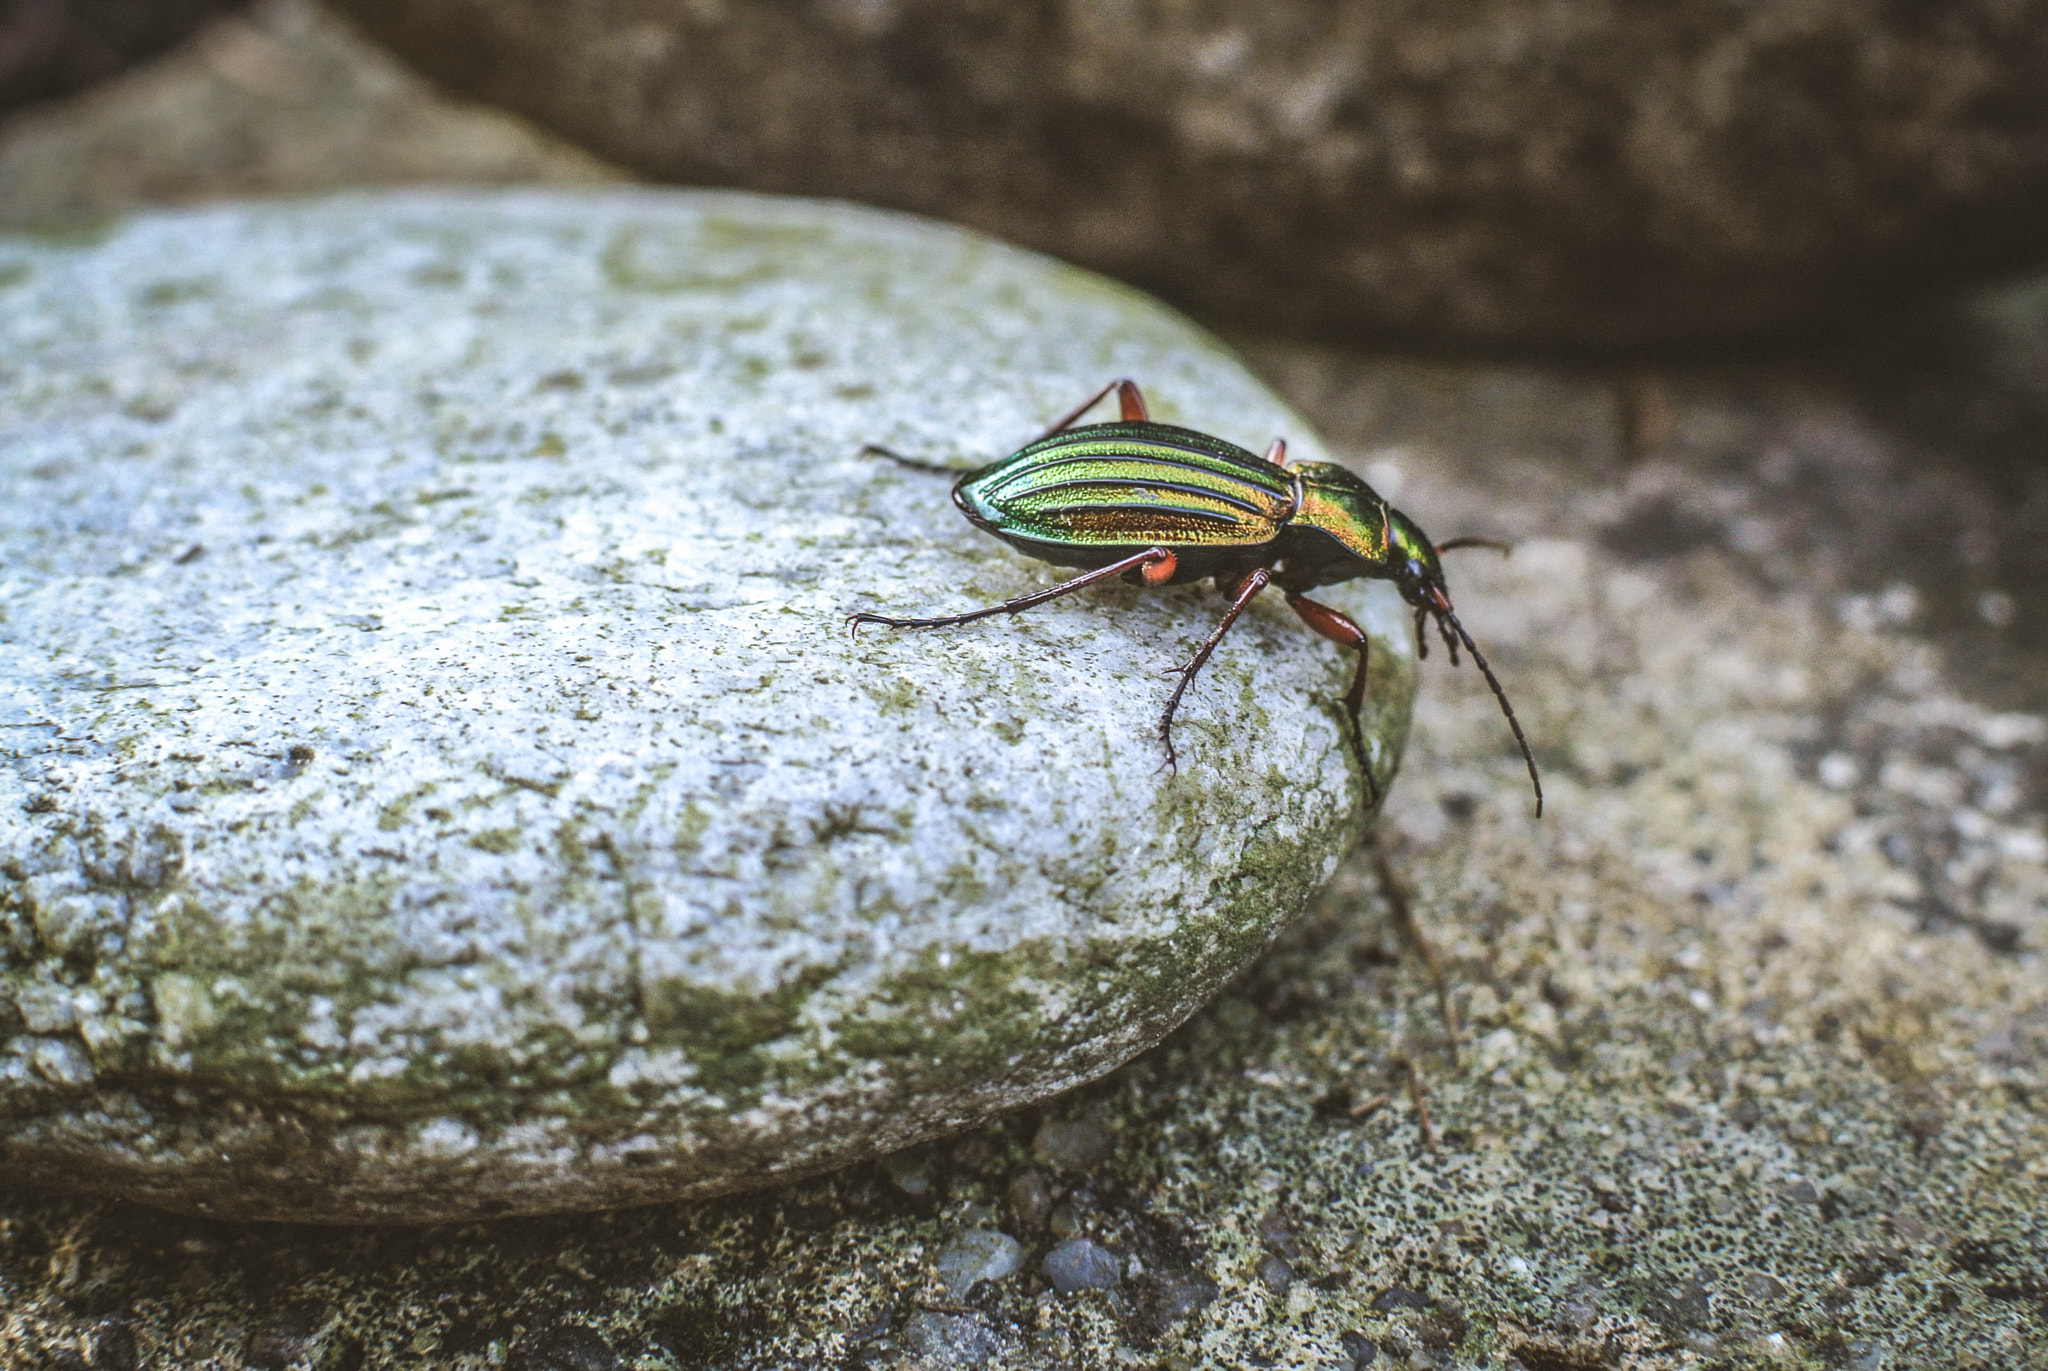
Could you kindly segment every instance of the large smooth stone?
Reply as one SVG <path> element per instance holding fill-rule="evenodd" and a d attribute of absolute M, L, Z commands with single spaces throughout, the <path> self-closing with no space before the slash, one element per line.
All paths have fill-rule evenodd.
<path fill-rule="evenodd" d="M 1340 726 L 1347 657 L 1266 603 L 1220 649 L 1182 712 L 1179 773 L 1164 773 L 1152 727 L 1174 667 L 1220 614 L 1209 588 L 1097 588 L 1022 616 L 937 634 L 845 633 L 847 611 L 954 611 L 1047 584 L 1054 574 L 971 528 L 949 505 L 945 481 L 858 453 L 868 439 L 967 466 L 1004 453 L 1111 375 L 1140 377 L 1160 418 L 1318 458 L 1315 437 L 1214 342 L 1164 309 L 1095 277 L 949 228 L 845 206 L 722 195 L 626 191 L 366 197 L 141 217 L 91 240 L 0 239 L 0 1026 L 0 1176 L 221 1214 L 396 1221 L 618 1204 L 750 1186 L 889 1150 L 1070 1087 L 1157 1041 L 1268 942 L 1331 872 L 1368 817 Z M 1403 740 L 1415 673 L 1400 601 L 1382 584 L 1331 590 L 1375 635 L 1370 730 L 1383 770 Z"/>
<path fill-rule="evenodd" d="M 1835 326 L 1916 292 L 2042 259 L 2039 205 L 2048 188 L 2048 16 L 2045 0 L 1975 1 L 1926 12 L 1877 0 L 1817 0 L 1797 5 L 1610 4 L 1512 0 L 1426 6 L 1382 0 L 1223 0 L 1194 4 L 961 5 L 938 0 L 339 0 L 369 31 L 451 89 L 514 109 L 616 161 L 663 180 L 835 195 L 945 216 L 1146 285 L 1179 301 L 1291 328 L 1622 347 Z"/>

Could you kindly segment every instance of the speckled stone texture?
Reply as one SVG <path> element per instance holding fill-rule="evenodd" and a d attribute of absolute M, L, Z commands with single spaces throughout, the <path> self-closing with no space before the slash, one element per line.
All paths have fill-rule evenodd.
<path fill-rule="evenodd" d="M 450 89 L 512 109 L 656 179 L 835 195 L 941 215 L 1137 282 L 1190 306 L 1285 327 L 1611 346 L 1735 336 L 1834 322 L 1899 294 L 2041 258 L 2048 189 L 2048 4 L 1979 0 L 1921 8 L 1868 0 L 1775 3 L 1315 0 L 1143 5 L 1094 0 L 968 6 L 936 0 L 341 0 L 340 8 Z"/>
<path fill-rule="evenodd" d="M 634 192 L 361 198 L 142 218 L 92 241 L 0 240 L 1 715 L 8 766 L 0 770 L 0 1173 L 222 1215 L 413 1220 L 617 1204 L 735 1188 L 845 1164 L 1074 1086 L 1158 1040 L 1297 915 L 1362 831 L 1363 789 L 1341 731 L 1349 660 L 1271 604 L 1228 640 L 1183 707 L 1178 774 L 1165 771 L 1152 729 L 1174 666 L 1221 612 L 1208 586 L 1080 594 L 1019 619 L 926 636 L 845 632 L 847 611 L 936 612 L 998 601 L 1054 578 L 961 520 L 940 479 L 859 454 L 866 439 L 970 466 L 1007 452 L 1110 375 L 1143 377 L 1162 417 L 1259 444 L 1284 431 L 1313 459 L 1316 440 L 1221 348 L 1166 310 L 1095 277 L 941 226 L 859 209 L 731 195 Z M 1368 734 L 1382 772 L 1396 761 L 1415 675 L 1406 613 L 1385 584 L 1336 592 L 1376 635 Z"/>

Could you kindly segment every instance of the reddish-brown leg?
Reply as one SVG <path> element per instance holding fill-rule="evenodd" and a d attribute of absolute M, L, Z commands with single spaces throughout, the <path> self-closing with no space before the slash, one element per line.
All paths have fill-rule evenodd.
<path fill-rule="evenodd" d="M 1125 377 L 1111 381 L 1031 441 L 1038 442 L 1061 432 L 1072 426 L 1080 417 L 1114 390 L 1118 396 L 1121 421 L 1142 422 L 1148 420 L 1148 411 L 1136 383 Z M 956 468 L 945 464 L 908 457 L 879 444 L 866 444 L 859 455 L 879 455 L 911 470 L 958 477 L 974 468 Z"/>
<path fill-rule="evenodd" d="M 1285 466 L 1287 446 L 1286 439 L 1276 437 L 1267 450 L 1265 458 L 1268 462 L 1277 466 Z"/>
<path fill-rule="evenodd" d="M 846 617 L 851 631 L 857 634 L 859 625 L 872 623 L 894 628 L 928 628 L 957 625 L 998 614 L 1016 613 L 1133 570 L 1138 570 L 1142 576 L 1161 565 L 1167 567 L 1166 577 L 1170 578 L 1177 559 L 1172 551 L 1158 546 L 1047 588 L 1014 597 L 999 604 L 955 615 L 913 619 L 901 619 L 862 611 Z"/>
<path fill-rule="evenodd" d="M 1365 744 L 1360 716 L 1368 679 L 1370 639 L 1356 623 L 1340 611 L 1298 595 L 1289 594 L 1288 604 L 1306 624 L 1322 636 L 1357 652 L 1357 663 L 1351 687 L 1344 700 L 1352 727 L 1352 745 L 1363 775 L 1369 804 L 1378 805 L 1380 798 L 1380 789 L 1372 770 Z"/>
<path fill-rule="evenodd" d="M 1082 403 L 1056 421 L 1033 441 L 1041 441 L 1071 427 L 1079 418 L 1114 390 L 1118 396 L 1121 421 L 1126 422 L 1142 422 L 1148 420 L 1148 413 L 1138 386 L 1129 378 L 1120 378 L 1109 382 Z"/>
<path fill-rule="evenodd" d="M 1167 754 L 1165 770 L 1177 770 L 1177 755 L 1171 740 L 1171 727 L 1177 708 L 1190 684 L 1225 635 L 1260 591 L 1270 583 L 1273 573 L 1267 568 L 1256 568 L 1239 580 L 1233 592 L 1233 603 L 1223 619 L 1185 665 L 1178 669 L 1179 681 L 1160 716 L 1158 734 Z"/>

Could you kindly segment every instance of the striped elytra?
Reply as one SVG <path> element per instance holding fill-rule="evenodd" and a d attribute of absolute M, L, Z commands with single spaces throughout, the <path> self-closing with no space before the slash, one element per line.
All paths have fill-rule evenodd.
<path fill-rule="evenodd" d="M 1211 575 L 1234 552 L 1270 545 L 1297 505 L 1296 482 L 1285 470 L 1223 440 L 1188 429 L 1148 422 L 1093 425 L 1050 435 L 996 464 L 967 475 L 954 489 L 954 501 L 973 522 L 1037 558 L 1060 565 L 1096 566 L 1163 541 L 1185 551 L 1177 581 Z"/>

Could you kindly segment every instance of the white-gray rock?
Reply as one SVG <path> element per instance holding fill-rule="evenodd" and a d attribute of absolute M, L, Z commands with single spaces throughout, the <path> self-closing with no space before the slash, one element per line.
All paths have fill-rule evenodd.
<path fill-rule="evenodd" d="M 1217 345 L 1160 307 L 1102 280 L 949 228 L 847 207 L 710 193 L 387 195 L 147 216 L 88 239 L 0 239 L 0 1036 L 0 1175 L 218 1213 L 335 1219 L 419 1219 L 624 1203 L 752 1185 L 886 1151 L 1073 1085 L 1156 1041 L 1260 948 L 1330 872 L 1367 817 L 1340 728 L 1345 656 L 1265 604 L 1224 645 L 1182 712 L 1179 774 L 1163 774 L 1152 727 L 1173 667 L 1219 613 L 1208 589 L 1099 588 L 1015 618 L 937 634 L 844 633 L 845 612 L 957 610 L 1047 583 L 1054 573 L 975 531 L 949 506 L 944 482 L 857 453 L 869 439 L 966 466 L 1003 454 L 1111 375 L 1139 377 L 1160 418 L 1318 458 L 1316 440 Z M 1385 585 L 1332 591 L 1375 635 L 1371 730 L 1383 769 L 1399 754 L 1415 672 L 1403 612 Z"/>
<path fill-rule="evenodd" d="M 934 1269 L 948 1298 L 963 1299 L 981 1282 L 1001 1280 L 1013 1274 L 1020 1266 L 1022 1247 L 1018 1241 L 1007 1234 L 996 1230 L 977 1228 L 962 1233 L 945 1246 L 934 1259 Z"/>

